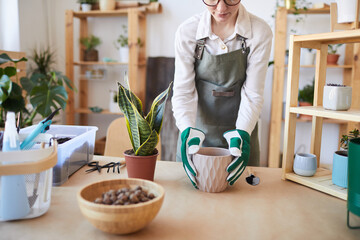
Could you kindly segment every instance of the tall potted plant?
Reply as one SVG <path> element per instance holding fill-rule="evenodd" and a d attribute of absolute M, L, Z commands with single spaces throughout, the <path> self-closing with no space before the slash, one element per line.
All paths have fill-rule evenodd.
<path fill-rule="evenodd" d="M 159 140 L 159 136 L 162 124 L 166 101 L 171 88 L 171 82 L 169 87 L 155 98 L 147 115 L 144 115 L 142 102 L 130 89 L 125 87 L 119 83 L 118 94 L 118 103 L 121 110 L 125 114 L 126 123 L 131 143 L 133 148 L 124 152 L 126 164 L 127 165 L 128 177 L 143 178 L 141 179 L 153 180 L 156 161 L 158 153 L 156 146 Z M 127 76 L 124 77 L 127 81 Z"/>
<path fill-rule="evenodd" d="M 100 38 L 93 35 L 90 36 L 81 38 L 80 37 L 80 42 L 84 48 L 84 61 L 98 61 L 98 52 L 95 48 L 101 44 L 101 42 Z"/>

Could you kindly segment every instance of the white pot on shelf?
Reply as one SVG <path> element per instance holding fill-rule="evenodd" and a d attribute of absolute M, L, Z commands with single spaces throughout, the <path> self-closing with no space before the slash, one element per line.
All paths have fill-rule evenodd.
<path fill-rule="evenodd" d="M 355 21 L 356 13 L 356 6 L 357 0 L 336 0 L 337 6 L 337 12 L 338 20 L 337 18 L 338 23 L 354 22 Z"/>
<path fill-rule="evenodd" d="M 109 107 L 109 111 L 115 113 L 119 113 L 121 112 L 120 107 L 119 107 L 117 102 L 114 102 L 115 93 L 116 95 L 117 93 L 113 91 L 110 91 L 110 96 Z"/>
<path fill-rule="evenodd" d="M 129 61 L 129 47 L 127 46 L 125 47 L 120 47 L 118 51 L 119 51 L 119 61 L 121 62 L 128 63 Z"/>
<path fill-rule="evenodd" d="M 82 3 L 81 6 L 81 10 L 84 12 L 91 11 L 92 7 L 92 5 L 87 3 Z"/>
<path fill-rule="evenodd" d="M 352 95 L 352 88 L 349 86 L 324 86 L 323 99 L 323 106 L 325 109 L 332 110 L 347 110 L 351 107 Z"/>

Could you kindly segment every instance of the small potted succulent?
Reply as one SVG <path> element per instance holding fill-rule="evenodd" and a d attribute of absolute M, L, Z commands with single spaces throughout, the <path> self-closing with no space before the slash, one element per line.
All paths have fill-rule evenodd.
<path fill-rule="evenodd" d="M 131 143 L 133 148 L 124 152 L 126 164 L 127 165 L 128 177 L 143 178 L 141 179 L 153 180 L 156 161 L 158 153 L 156 147 L 159 140 L 159 136 L 162 124 L 166 101 L 170 91 L 172 83 L 170 83 L 169 87 L 155 98 L 147 115 L 144 115 L 142 102 L 130 89 L 123 86 L 122 84 L 118 83 L 118 103 L 121 110 L 124 114 Z M 125 79 L 128 82 L 126 74 Z"/>
<path fill-rule="evenodd" d="M 101 44 L 101 42 L 100 38 L 93 35 L 90 36 L 81 38 L 80 37 L 80 42 L 84 49 L 84 61 L 98 61 L 98 52 L 95 48 Z"/>
<path fill-rule="evenodd" d="M 336 151 L 333 156 L 333 163 L 332 178 L 332 182 L 336 185 L 347 189 L 348 164 L 348 145 L 351 139 L 352 139 L 356 138 L 360 136 L 360 134 L 359 130 L 355 128 L 354 130 L 350 131 L 348 135 L 342 135 L 341 139 L 340 140 L 340 151 Z"/>
<path fill-rule="evenodd" d="M 337 65 L 338 60 L 340 56 L 337 52 L 340 46 L 344 45 L 342 44 L 329 44 L 328 47 L 327 64 L 330 65 Z"/>
<path fill-rule="evenodd" d="M 119 106 L 118 107 L 118 102 L 117 91 L 111 90 L 110 89 L 110 93 L 109 110 L 110 112 L 117 113 L 121 112 Z"/>
<path fill-rule="evenodd" d="M 80 3 L 81 9 L 83 12 L 90 11 L 91 11 L 92 7 L 92 5 L 98 2 L 98 0 L 78 0 L 79 5 Z"/>
<path fill-rule="evenodd" d="M 347 110 L 351 107 L 352 97 L 352 87 L 339 84 L 334 84 L 330 83 L 325 86 L 324 85 L 323 100 L 323 106 L 325 109 L 332 110 Z"/>

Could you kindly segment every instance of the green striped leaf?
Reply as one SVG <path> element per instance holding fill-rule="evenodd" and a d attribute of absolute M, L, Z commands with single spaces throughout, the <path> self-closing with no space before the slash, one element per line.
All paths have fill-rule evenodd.
<path fill-rule="evenodd" d="M 153 130 L 148 138 L 140 147 L 135 153 L 135 155 L 141 156 L 145 156 L 152 155 L 157 144 L 159 140 L 159 136 L 155 130 Z"/>
<path fill-rule="evenodd" d="M 172 85 L 172 81 L 168 88 L 156 97 L 153 102 L 150 111 L 146 117 L 147 123 L 148 121 L 152 129 L 154 129 L 159 135 L 162 125 L 164 112 L 165 110 L 165 105 Z"/>

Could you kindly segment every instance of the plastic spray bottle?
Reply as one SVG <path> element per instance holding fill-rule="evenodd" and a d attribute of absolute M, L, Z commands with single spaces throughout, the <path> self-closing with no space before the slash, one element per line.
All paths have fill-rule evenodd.
<path fill-rule="evenodd" d="M 26 190 L 25 177 L 24 175 L 11 175 L 7 176 L 1 176 L 0 207 L 0 218 L 4 220 L 12 220 L 24 218 L 30 212 L 30 208 Z M 20 144 L 15 122 L 15 112 L 8 112 L 6 117 L 5 128 L 3 139 L 3 145 L 2 152 L 15 151 L 20 151 Z M 2 164 L 11 164 L 11 159 L 7 159 L 10 160 Z"/>

